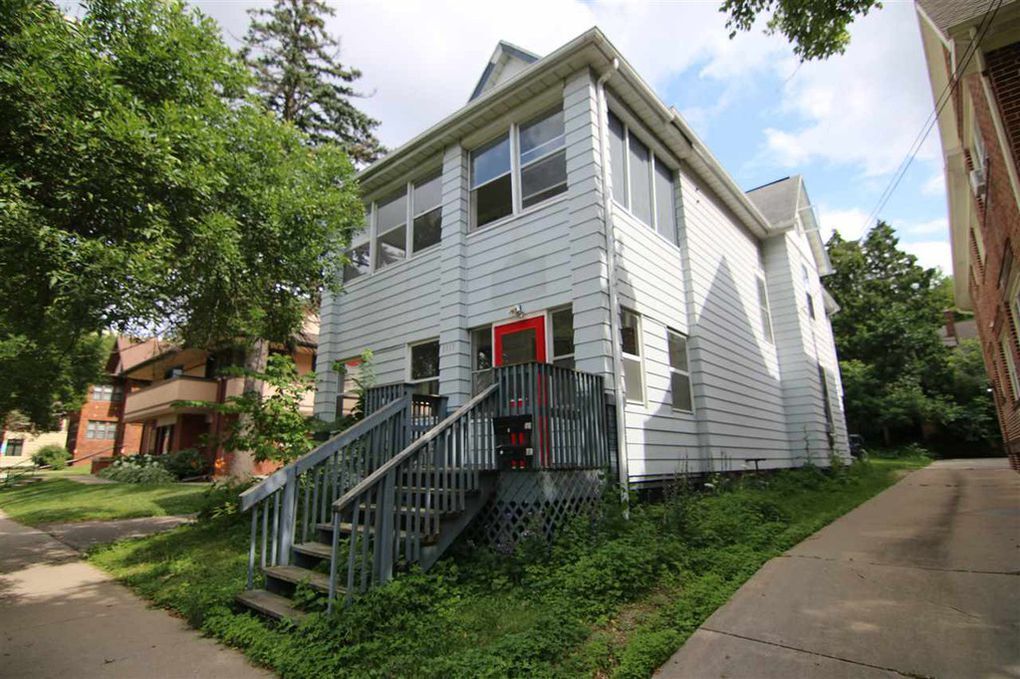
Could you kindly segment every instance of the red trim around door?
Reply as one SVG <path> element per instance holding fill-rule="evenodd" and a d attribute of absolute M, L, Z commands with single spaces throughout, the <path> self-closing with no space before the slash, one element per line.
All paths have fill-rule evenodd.
<path fill-rule="evenodd" d="M 503 336 L 531 329 L 535 330 L 536 346 L 536 352 L 535 361 L 546 363 L 546 348 L 545 315 L 494 326 L 493 331 L 493 366 L 503 366 Z"/>

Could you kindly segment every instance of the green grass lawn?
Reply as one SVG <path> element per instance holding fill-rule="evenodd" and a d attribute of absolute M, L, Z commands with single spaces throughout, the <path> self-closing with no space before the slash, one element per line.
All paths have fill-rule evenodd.
<path fill-rule="evenodd" d="M 276 624 L 234 609 L 232 597 L 244 587 L 248 531 L 245 517 L 215 519 L 139 540 L 114 544 L 91 555 L 92 560 L 159 605 L 176 610 L 196 627 L 244 651 L 249 657 L 287 677 L 500 677 L 649 676 L 720 605 L 764 563 L 893 483 L 905 470 L 925 465 L 926 457 L 859 464 L 834 475 L 810 468 L 737 481 L 720 479 L 709 493 L 677 487 L 663 501 L 634 504 L 629 522 L 611 507 L 599 525 L 579 522 L 561 535 L 551 550 L 538 543 L 523 545 L 514 556 L 499 556 L 463 541 L 429 573 L 407 573 L 330 616 L 315 612 L 299 624 Z"/>
<path fill-rule="evenodd" d="M 203 505 L 203 495 L 208 485 L 186 484 L 146 485 L 118 483 L 87 485 L 63 478 L 58 471 L 43 481 L 13 489 L 0 490 L 0 507 L 12 520 L 35 526 L 49 523 L 120 519 L 142 517 L 186 514 L 197 512 Z"/>

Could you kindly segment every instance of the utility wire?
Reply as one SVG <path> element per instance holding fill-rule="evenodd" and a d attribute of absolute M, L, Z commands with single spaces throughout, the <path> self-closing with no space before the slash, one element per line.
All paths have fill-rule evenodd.
<path fill-rule="evenodd" d="M 1003 3 L 1003 0 L 992 0 L 978 29 L 977 34 L 969 46 L 953 75 L 937 99 L 934 107 L 912 143 L 906 156 L 900 164 L 894 176 L 881 195 L 876 205 L 865 220 L 863 232 L 870 230 L 872 221 L 884 207 L 899 185 L 927 137 L 938 120 L 939 115 L 950 100 L 985 34 L 986 34 Z"/>

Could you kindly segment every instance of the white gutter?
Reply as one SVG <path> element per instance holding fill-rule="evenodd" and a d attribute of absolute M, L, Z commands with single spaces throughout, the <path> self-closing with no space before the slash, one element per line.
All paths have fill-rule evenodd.
<path fill-rule="evenodd" d="M 619 59 L 614 58 L 610 67 L 597 79 L 596 88 L 599 122 L 599 143 L 602 178 L 604 230 L 606 251 L 611 334 L 611 346 L 613 366 L 616 426 L 618 457 L 618 472 L 621 494 L 625 501 L 628 496 L 629 474 L 626 435 L 626 397 L 623 376 L 623 362 L 621 345 L 620 310 L 617 290 L 616 255 L 613 214 L 613 201 L 610 189 L 610 170 L 609 166 L 607 105 L 604 84 L 619 68 Z"/>

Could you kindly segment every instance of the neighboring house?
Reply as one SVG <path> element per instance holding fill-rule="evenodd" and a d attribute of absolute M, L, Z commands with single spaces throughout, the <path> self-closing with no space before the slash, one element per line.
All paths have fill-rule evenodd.
<path fill-rule="evenodd" d="M 118 335 L 105 366 L 105 380 L 88 388 L 85 401 L 80 410 L 70 415 L 66 446 L 72 457 L 72 464 L 88 462 L 92 460 L 115 455 L 132 455 L 139 451 L 142 429 L 141 425 L 125 423 L 123 419 L 123 404 L 125 395 L 137 386 L 123 375 L 124 371 L 164 351 L 158 340 L 152 339 L 142 341 Z"/>
<path fill-rule="evenodd" d="M 64 446 L 67 435 L 67 418 L 61 418 L 59 429 L 47 432 L 17 431 L 3 431 L 0 437 L 0 467 L 21 466 L 28 466 L 31 462 L 31 456 L 41 448 L 48 445 L 55 445 Z"/>
<path fill-rule="evenodd" d="M 467 105 L 359 173 L 369 222 L 352 243 L 342 293 L 323 301 L 320 349 L 321 365 L 353 364 L 365 349 L 373 352 L 376 383 L 411 382 L 419 393 L 445 395 L 452 406 L 463 404 L 492 380 L 492 367 L 538 360 L 601 376 L 623 406 L 618 443 L 621 474 L 633 484 L 661 481 L 677 474 L 828 463 L 830 454 L 848 456 L 840 377 L 828 315 L 838 309 L 819 278 L 832 272 L 801 177 L 791 177 L 744 194 L 677 112 L 665 105 L 597 28 L 542 58 L 503 42 L 497 47 Z M 352 383 L 334 371 L 319 371 L 315 413 L 327 421 L 349 408 Z"/>
<path fill-rule="evenodd" d="M 945 164 L 956 303 L 962 310 L 973 310 L 995 398 L 1001 431 L 1012 467 L 1020 471 L 1020 338 L 1020 266 L 1016 265 L 1020 247 L 1020 174 L 1017 163 L 1020 149 L 1020 3 L 947 0 L 919 0 L 917 7 L 929 77 L 939 111 L 938 122 Z"/>
<path fill-rule="evenodd" d="M 194 348 L 161 345 L 159 350 L 143 361 L 122 365 L 118 375 L 131 386 L 125 392 L 123 419 L 126 425 L 142 427 L 138 451 L 145 454 L 165 454 L 186 449 L 197 449 L 204 455 L 215 475 L 243 476 L 271 471 L 276 466 L 269 464 L 255 466 L 247 456 L 225 450 L 215 443 L 228 433 L 233 420 L 209 407 L 181 407 L 174 404 L 180 401 L 201 401 L 223 404 L 228 398 L 243 393 L 243 377 L 226 377 L 219 374 L 223 368 L 243 365 L 243 354 L 238 350 L 211 352 Z M 294 359 L 300 375 L 315 370 L 318 323 L 311 317 L 289 347 L 272 347 L 269 351 L 289 353 Z M 314 397 L 310 389 L 301 409 L 308 415 L 312 416 Z"/>

